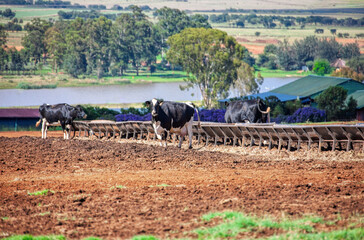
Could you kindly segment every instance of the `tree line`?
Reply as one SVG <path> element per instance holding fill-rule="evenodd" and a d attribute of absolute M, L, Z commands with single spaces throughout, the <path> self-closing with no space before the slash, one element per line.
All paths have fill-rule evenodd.
<path fill-rule="evenodd" d="M 122 13 L 114 22 L 103 16 L 84 19 L 79 18 L 69 21 L 61 21 L 52 22 L 36 18 L 24 26 L 26 34 L 22 41 L 24 49 L 18 52 L 19 57 L 11 57 L 10 51 L 6 52 L 2 47 L 1 71 L 10 71 L 17 72 L 29 70 L 29 65 L 36 67 L 50 60 L 52 67 L 55 72 L 61 67 L 68 73 L 75 77 L 84 74 L 95 74 L 99 77 L 109 74 L 120 75 L 131 65 L 138 72 L 142 65 L 151 65 L 166 46 L 166 38 L 187 27 L 211 27 L 206 18 L 198 15 L 189 16 L 183 11 L 175 9 L 164 8 L 156 11 L 156 16 L 159 20 L 157 24 L 153 24 L 139 7 L 134 6 L 131 13 Z M 7 34 L 5 30 L 10 30 L 4 25 L 0 25 L 1 37 L 1 47 L 6 44 Z M 23 58 L 18 64 L 12 64 L 15 59 Z"/>
<path fill-rule="evenodd" d="M 246 23 L 254 25 L 260 24 L 267 28 L 275 28 L 278 23 L 285 27 L 289 27 L 297 25 L 303 27 L 308 24 L 312 25 L 316 25 L 337 26 L 356 27 L 360 27 L 364 26 L 364 17 L 359 19 L 347 18 L 340 19 L 331 17 L 321 16 L 312 16 L 302 17 L 286 16 L 270 15 L 272 16 L 260 15 L 253 13 L 247 15 L 235 14 L 223 13 L 218 15 L 214 14 L 210 15 L 209 20 L 213 23 L 228 23 L 230 22 L 234 24 L 238 27 L 244 27 Z"/>
<path fill-rule="evenodd" d="M 337 42 L 335 38 L 319 38 L 315 36 L 309 36 L 299 40 L 295 40 L 291 45 L 286 39 L 277 46 L 272 44 L 266 45 L 264 49 L 264 53 L 259 55 L 256 63 L 259 66 L 266 67 L 269 69 L 300 70 L 303 66 L 307 66 L 311 71 L 313 67 L 314 61 L 320 59 L 325 59 L 333 63 L 337 58 L 347 59 L 360 58 L 360 49 L 358 43 L 352 43 L 342 44 Z"/>

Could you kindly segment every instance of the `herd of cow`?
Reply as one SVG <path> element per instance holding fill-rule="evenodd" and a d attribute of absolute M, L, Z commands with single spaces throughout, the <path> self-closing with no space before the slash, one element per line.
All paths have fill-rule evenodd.
<path fill-rule="evenodd" d="M 145 104 L 151 108 L 152 120 L 152 124 L 157 137 L 162 142 L 164 139 L 164 145 L 167 146 L 167 139 L 168 133 L 176 133 L 179 137 L 179 148 L 181 147 L 184 136 L 188 135 L 189 139 L 189 148 L 192 148 L 192 141 L 193 133 L 192 129 L 195 110 L 197 113 L 199 126 L 200 120 L 198 110 L 193 103 L 183 103 L 167 101 L 160 102 L 156 98 L 151 101 L 146 101 Z M 54 123 L 60 123 L 64 134 L 64 139 L 69 139 L 69 130 L 71 126 L 75 129 L 73 122 L 76 118 L 85 118 L 87 117 L 80 104 L 75 107 L 65 103 L 53 105 L 43 104 L 39 108 L 41 118 L 36 124 L 37 128 L 42 121 L 42 138 L 46 138 L 48 126 Z M 269 116 L 270 108 L 265 105 L 260 99 L 256 100 L 239 100 L 226 103 L 226 108 L 225 119 L 226 123 L 240 123 L 244 122 L 255 123 L 262 123 L 269 122 Z"/>

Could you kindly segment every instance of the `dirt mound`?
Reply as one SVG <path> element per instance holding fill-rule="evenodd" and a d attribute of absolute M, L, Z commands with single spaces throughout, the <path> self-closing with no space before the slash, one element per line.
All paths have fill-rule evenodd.
<path fill-rule="evenodd" d="M 66 141 L 61 138 L 51 137 L 45 140 L 35 137 L 26 136 L 15 138 L 0 137 L 0 234 L 4 237 L 15 234 L 27 234 L 38 235 L 61 234 L 73 240 L 95 235 L 104 239 L 127 238 L 140 234 L 166 238 L 193 238 L 197 235 L 191 231 L 206 224 L 199 219 L 202 215 L 213 211 L 235 210 L 260 215 L 271 215 L 279 218 L 283 215 L 297 217 L 308 214 L 318 215 L 330 219 L 337 219 L 338 213 L 343 220 L 327 228 L 333 229 L 349 225 L 348 218 L 356 214 L 363 214 L 364 205 L 363 196 L 364 165 L 363 156 L 356 152 L 336 152 L 324 153 L 304 152 L 294 153 L 271 151 L 255 148 L 251 152 L 239 149 L 236 154 L 220 152 L 212 148 L 198 147 L 192 150 L 170 146 L 166 149 L 150 144 L 143 144 L 131 141 L 75 139 Z M 39 193 L 45 190 L 50 190 L 46 196 Z"/>

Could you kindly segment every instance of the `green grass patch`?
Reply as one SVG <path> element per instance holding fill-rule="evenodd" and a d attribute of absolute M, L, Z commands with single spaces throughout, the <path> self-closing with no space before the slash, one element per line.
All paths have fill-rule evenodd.
<path fill-rule="evenodd" d="M 360 228 L 339 230 L 325 233 L 318 233 L 314 226 L 317 224 L 327 224 L 322 218 L 314 216 L 308 216 L 297 219 L 284 219 L 277 221 L 269 217 L 261 218 L 239 212 L 222 212 L 220 213 L 212 213 L 202 216 L 202 220 L 208 222 L 215 218 L 219 218 L 221 223 L 215 226 L 207 228 L 201 228 L 194 231 L 198 236 L 199 239 L 221 239 L 237 237 L 239 233 L 261 231 L 264 229 L 276 229 L 284 232 L 283 234 L 271 236 L 267 239 L 362 239 L 364 236 L 364 230 Z"/>
<path fill-rule="evenodd" d="M 46 189 L 44 190 L 35 192 L 31 193 L 33 192 L 28 192 L 28 195 L 33 196 L 37 196 L 41 195 L 44 196 L 48 195 L 49 192 L 54 193 L 54 192 L 48 189 Z"/>
<path fill-rule="evenodd" d="M 134 240 L 157 240 L 159 239 L 153 236 L 143 235 L 139 235 L 141 236 L 135 236 L 131 239 Z"/>
<path fill-rule="evenodd" d="M 356 240 L 363 239 L 364 237 L 364 229 L 362 228 L 355 228 L 353 229 L 339 230 L 330 232 L 312 233 L 305 233 L 307 234 L 302 233 L 288 234 L 266 238 L 268 240 L 287 240 L 291 239 L 308 240 L 344 240 L 342 239 L 349 240 Z"/>
<path fill-rule="evenodd" d="M 111 191 L 113 189 L 124 189 L 127 187 L 122 185 L 118 185 L 116 186 L 111 187 Z"/>
<path fill-rule="evenodd" d="M 288 71 L 281 70 L 279 69 L 273 70 L 265 68 L 258 68 L 258 72 L 265 78 L 280 77 L 304 77 L 314 73 L 310 72 L 312 71 L 305 72 L 297 71 L 298 70 Z"/>
<path fill-rule="evenodd" d="M 35 85 L 28 83 L 24 82 L 20 82 L 17 86 L 16 88 L 21 89 L 45 89 L 43 88 L 53 89 L 57 87 L 57 84 L 53 84 L 39 85 Z"/>

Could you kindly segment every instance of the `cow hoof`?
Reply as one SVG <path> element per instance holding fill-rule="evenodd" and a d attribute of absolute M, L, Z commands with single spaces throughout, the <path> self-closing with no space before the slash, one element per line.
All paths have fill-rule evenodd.
<path fill-rule="evenodd" d="M 191 146 L 189 146 L 189 149 L 193 149 L 193 147 Z"/>

